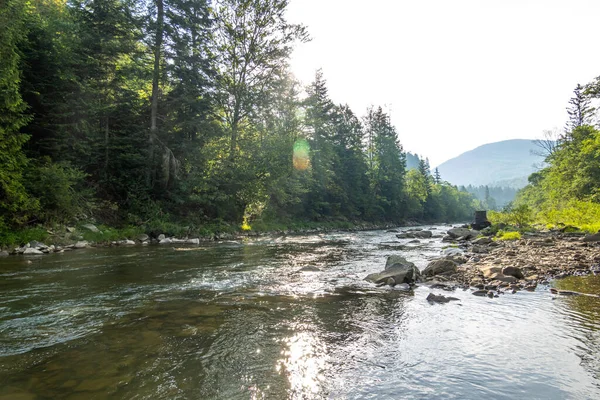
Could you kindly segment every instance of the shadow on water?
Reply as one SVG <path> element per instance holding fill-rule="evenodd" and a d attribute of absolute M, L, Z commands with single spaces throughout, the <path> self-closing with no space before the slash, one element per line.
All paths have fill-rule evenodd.
<path fill-rule="evenodd" d="M 403 254 L 421 268 L 442 249 L 435 240 L 422 240 L 417 251 L 386 244 L 394 241 L 396 235 L 379 231 L 323 235 L 291 236 L 206 245 L 185 252 L 163 247 L 99 249 L 45 257 L 30 265 L 15 257 L 0 262 L 0 399 L 244 399 L 467 398 L 595 398 L 599 394 L 598 304 L 578 297 L 553 300 L 549 292 L 521 293 L 484 300 L 461 290 L 454 293 L 461 301 L 433 306 L 424 299 L 432 291 L 422 286 L 413 291 L 373 287 L 361 278 L 382 268 L 388 255 Z M 560 288 L 590 292 L 576 285 L 592 285 L 591 281 L 565 280 L 556 284 L 573 286 Z M 398 240 L 398 246 L 409 246 L 406 240 Z"/>

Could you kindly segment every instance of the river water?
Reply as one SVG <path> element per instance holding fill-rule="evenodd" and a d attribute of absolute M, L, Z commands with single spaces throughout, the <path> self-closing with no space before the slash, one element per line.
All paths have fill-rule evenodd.
<path fill-rule="evenodd" d="M 388 255 L 401 254 L 421 268 L 441 253 L 442 245 L 437 238 L 410 244 L 385 231 L 295 235 L 206 244 L 183 251 L 169 246 L 88 249 L 39 257 L 7 257 L 0 259 L 0 399 L 237 399 L 481 399 L 600 399 L 600 299 L 585 297 L 555 297 L 545 288 L 492 299 L 477 297 L 461 289 L 450 294 L 461 301 L 445 304 L 429 304 L 425 299 L 430 292 L 443 293 L 423 286 L 409 292 L 394 288 L 376 288 L 362 279 L 368 274 L 382 270 Z M 600 277 L 566 279 L 557 283 L 561 288 L 600 293 Z M 300 272 L 303 267 L 318 267 L 320 271 Z M 434 234 L 448 229 L 439 225 Z"/>

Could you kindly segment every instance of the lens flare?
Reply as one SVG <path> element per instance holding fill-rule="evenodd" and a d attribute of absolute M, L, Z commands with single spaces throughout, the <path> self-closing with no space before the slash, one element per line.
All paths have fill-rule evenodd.
<path fill-rule="evenodd" d="M 300 170 L 302 171 L 308 169 L 310 165 L 309 153 L 310 149 L 309 145 L 307 141 L 303 139 L 300 139 L 295 142 L 293 149 L 293 165 L 296 170 Z"/>

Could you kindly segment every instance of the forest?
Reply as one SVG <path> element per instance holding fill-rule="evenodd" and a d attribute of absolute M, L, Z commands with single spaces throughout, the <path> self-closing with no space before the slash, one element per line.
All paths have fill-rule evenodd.
<path fill-rule="evenodd" d="M 600 76 L 587 84 L 576 86 L 573 97 L 569 100 L 567 110 L 569 118 L 566 125 L 562 131 L 548 131 L 544 137 L 536 141 L 539 150 L 545 157 L 546 167 L 528 177 L 529 184 L 517 193 L 517 199 L 502 212 L 493 216 L 496 220 L 521 226 L 535 224 L 568 231 L 583 230 L 590 232 L 600 232 L 600 132 L 598 128 L 598 110 L 593 105 L 600 97 Z"/>
<path fill-rule="evenodd" d="M 358 222 L 453 221 L 469 219 L 478 204 L 472 195 L 449 184 L 430 169 L 427 161 L 410 154 L 410 160 L 420 162 L 417 168 L 407 169 L 407 155 L 401 144 L 400 136 L 381 107 L 372 106 L 360 117 L 346 105 L 331 101 L 324 75 L 316 70 L 314 81 L 304 88 L 290 73 L 288 62 L 295 44 L 311 40 L 305 26 L 286 21 L 287 0 L 7 0 L 0 5 L 0 232 L 1 241 L 10 242 L 9 232 L 35 227 L 50 227 L 89 221 L 116 227 L 130 226 L 149 233 L 184 226 L 189 230 L 203 231 L 212 226 L 253 229 L 288 226 L 301 222 L 353 224 Z"/>

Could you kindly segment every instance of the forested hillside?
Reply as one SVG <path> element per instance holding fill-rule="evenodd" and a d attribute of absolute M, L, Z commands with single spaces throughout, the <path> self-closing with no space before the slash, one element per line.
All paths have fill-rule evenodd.
<path fill-rule="evenodd" d="M 582 229 L 593 232 L 600 230 L 600 132 L 597 128 L 597 110 L 590 104 L 600 96 L 600 77 L 584 86 L 578 84 L 569 102 L 568 113 L 570 117 L 563 132 L 556 137 L 550 137 L 537 141 L 538 148 L 546 157 L 547 167 L 529 176 L 529 184 L 519 192 L 513 208 L 504 218 L 518 219 L 520 223 L 535 222 L 565 229 Z"/>
<path fill-rule="evenodd" d="M 313 84 L 302 88 L 288 70 L 288 60 L 295 43 L 309 40 L 305 27 L 285 20 L 287 0 L 153 0 L 13 0 L 0 4 L 0 212 L 0 231 L 41 224 L 63 224 L 89 220 L 112 225 L 132 225 L 147 229 L 173 222 L 196 228 L 215 222 L 250 228 L 254 223 L 299 221 L 404 221 L 408 219 L 458 220 L 470 217 L 475 205 L 471 195 L 433 177 L 426 165 L 407 173 L 405 153 L 395 128 L 380 107 L 371 107 L 361 119 L 346 105 L 331 102 L 324 77 L 317 71 Z"/>
<path fill-rule="evenodd" d="M 439 165 L 438 168 L 442 175 L 452 184 L 468 186 L 468 185 L 479 186 L 510 187 L 519 189 L 527 184 L 527 177 L 542 166 L 545 157 L 540 156 L 534 141 L 522 139 L 514 139 L 499 142 L 486 144 L 464 153 Z"/>

